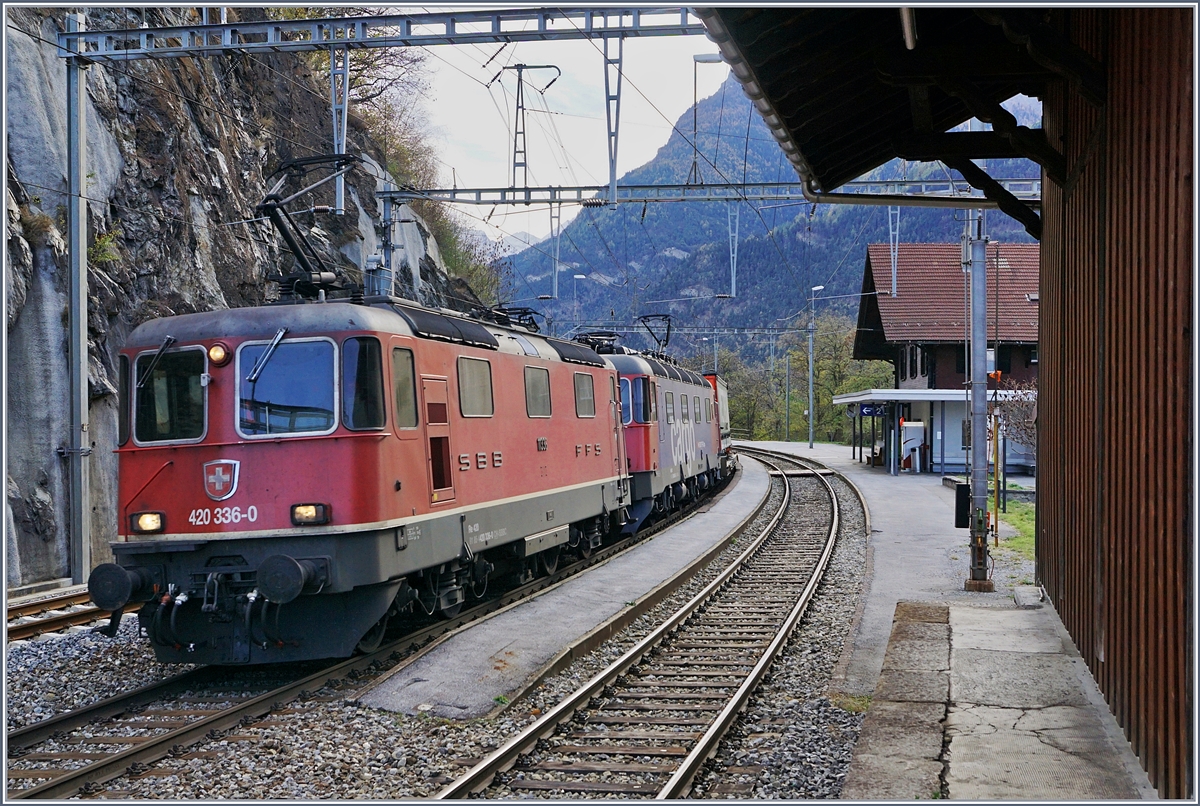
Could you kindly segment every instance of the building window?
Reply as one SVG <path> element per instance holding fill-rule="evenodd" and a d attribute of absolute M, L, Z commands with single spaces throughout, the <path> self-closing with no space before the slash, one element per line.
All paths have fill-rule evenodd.
<path fill-rule="evenodd" d="M 465 417 L 491 417 L 494 412 L 490 363 L 485 360 L 463 357 L 458 358 L 458 379 L 461 414 Z"/>
<path fill-rule="evenodd" d="M 1032 347 L 1030 349 L 1026 363 L 1026 366 L 1035 365 L 1038 363 L 1038 347 Z"/>
<path fill-rule="evenodd" d="M 903 381 L 907 379 L 908 375 L 907 370 L 907 353 L 906 349 L 902 347 L 900 350 L 900 355 L 897 364 L 897 368 L 899 380 Z"/>
<path fill-rule="evenodd" d="M 533 418 L 547 418 L 551 416 L 551 399 L 549 373 L 547 368 L 526 366 L 524 370 L 527 416 Z"/>
<path fill-rule="evenodd" d="M 1002 345 L 998 348 L 997 355 L 997 369 L 1002 373 L 1006 375 L 1011 374 L 1012 356 L 1013 347 L 1006 345 Z"/>
<path fill-rule="evenodd" d="M 914 378 L 918 376 L 918 348 L 914 345 L 909 345 L 909 375 Z"/>
<path fill-rule="evenodd" d="M 595 416 L 595 406 L 593 382 L 593 377 L 586 373 L 575 373 L 574 380 L 576 409 L 577 417 L 586 418 Z"/>

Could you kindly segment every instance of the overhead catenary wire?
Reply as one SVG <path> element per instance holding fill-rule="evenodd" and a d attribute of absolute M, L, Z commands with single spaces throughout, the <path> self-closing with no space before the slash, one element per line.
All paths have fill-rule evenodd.
<path fill-rule="evenodd" d="M 673 131 L 679 134 L 687 145 L 695 147 L 695 145 L 685 132 L 672 122 L 667 116 L 641 89 L 621 68 L 621 76 L 646 102 L 654 111 L 668 123 Z M 785 267 L 795 280 L 799 283 L 799 279 L 793 266 L 760 212 L 751 205 L 752 209 L 766 230 L 766 234 L 783 262 Z M 716 163 L 701 152 L 700 155 L 727 184 L 734 184 L 719 168 Z M 597 52 L 603 53 L 599 46 L 590 38 L 586 40 Z M 577 24 L 568 18 L 567 22 L 580 31 Z M 742 201 L 747 201 L 743 195 Z M 724 93 L 725 83 L 722 87 Z M 721 116 L 723 119 L 723 107 Z"/>

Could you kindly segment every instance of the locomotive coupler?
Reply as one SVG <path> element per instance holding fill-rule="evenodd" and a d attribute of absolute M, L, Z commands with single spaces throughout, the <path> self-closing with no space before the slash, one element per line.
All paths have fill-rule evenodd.
<path fill-rule="evenodd" d="M 213 572 L 208 574 L 206 579 L 201 610 L 205 613 L 215 613 L 219 611 L 219 603 L 221 582 L 223 581 L 224 575 L 217 572 Z"/>

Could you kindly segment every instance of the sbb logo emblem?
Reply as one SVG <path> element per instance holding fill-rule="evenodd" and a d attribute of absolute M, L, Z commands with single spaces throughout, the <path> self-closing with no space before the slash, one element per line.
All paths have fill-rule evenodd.
<path fill-rule="evenodd" d="M 207 495 L 214 501 L 223 501 L 233 496 L 237 489 L 239 477 L 240 462 L 236 460 L 219 460 L 203 464 L 204 489 Z"/>

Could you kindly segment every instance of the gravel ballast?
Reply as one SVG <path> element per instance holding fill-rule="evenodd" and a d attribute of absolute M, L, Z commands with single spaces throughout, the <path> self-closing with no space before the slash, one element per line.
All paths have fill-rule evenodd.
<path fill-rule="evenodd" d="M 711 566 L 608 643 L 540 685 L 494 717 L 461 723 L 423 715 L 411 716 L 377 711 L 344 703 L 364 681 L 314 692 L 314 696 L 221 738 L 191 746 L 187 755 L 156 762 L 153 776 L 117 779 L 101 787 L 113 796 L 170 799 L 250 798 L 418 798 L 433 794 L 619 656 L 693 595 L 745 548 L 745 539 L 727 548 Z M 698 795 L 729 781 L 726 769 L 762 768 L 733 774 L 753 788 L 741 797 L 836 797 L 861 717 L 833 706 L 824 689 L 850 626 L 861 586 L 864 544 L 861 508 L 843 505 L 843 526 L 827 578 L 789 646 L 775 664 L 765 688 L 756 696 L 706 772 L 698 780 Z M 182 667 L 159 665 L 136 631 L 136 619 L 128 615 L 116 640 L 81 631 L 47 640 L 21 642 L 7 648 L 9 728 L 183 671 Z M 493 789 L 488 796 L 506 796 L 505 789 Z"/>

